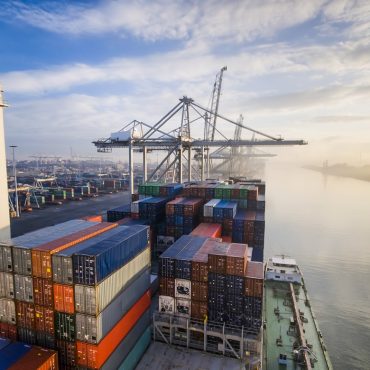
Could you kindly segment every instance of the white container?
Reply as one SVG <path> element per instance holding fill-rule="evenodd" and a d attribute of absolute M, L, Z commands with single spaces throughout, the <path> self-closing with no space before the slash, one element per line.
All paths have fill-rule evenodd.
<path fill-rule="evenodd" d="M 167 296 L 159 296 L 159 306 L 158 308 L 159 312 L 163 313 L 174 314 L 175 312 L 175 300 L 173 297 Z"/>
<path fill-rule="evenodd" d="M 75 306 L 76 312 L 84 313 L 92 315 L 97 315 L 107 307 L 121 290 L 127 286 L 127 285 L 137 274 L 150 266 L 150 248 L 146 248 L 145 250 L 118 270 L 111 274 L 97 285 L 93 286 L 75 284 Z"/>
<path fill-rule="evenodd" d="M 13 274 L 4 272 L 0 272 L 0 298 L 5 298 L 14 299 L 15 295 L 15 291 L 14 284 Z"/>
<path fill-rule="evenodd" d="M 180 298 L 191 299 L 191 282 L 190 280 L 182 279 L 175 279 L 175 296 L 176 298 Z"/>
<path fill-rule="evenodd" d="M 15 304 L 14 300 L 2 298 L 1 300 L 0 298 L 0 321 L 12 324 L 16 324 L 16 313 Z"/>
<path fill-rule="evenodd" d="M 34 299 L 33 294 L 33 281 L 32 277 L 23 275 L 15 274 L 14 275 L 15 297 L 15 299 L 26 302 L 33 303 Z"/>
<path fill-rule="evenodd" d="M 186 317 L 190 317 L 191 313 L 191 300 L 188 299 L 178 298 L 176 300 L 176 304 L 175 311 L 176 309 L 176 314 Z"/>
<path fill-rule="evenodd" d="M 204 212 L 203 210 L 204 217 L 213 217 L 213 209 L 220 201 L 220 199 L 213 199 L 204 205 Z"/>

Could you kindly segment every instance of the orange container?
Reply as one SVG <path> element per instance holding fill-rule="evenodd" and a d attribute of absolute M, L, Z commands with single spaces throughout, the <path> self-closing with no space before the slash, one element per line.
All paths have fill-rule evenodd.
<path fill-rule="evenodd" d="M 103 339 L 99 344 L 91 344 L 78 341 L 76 342 L 77 346 L 77 364 L 83 367 L 87 367 L 91 369 L 98 369 L 103 365 L 119 344 L 123 340 L 139 319 L 150 306 L 151 302 L 150 291 L 148 290 L 132 307 Z"/>
<path fill-rule="evenodd" d="M 201 223 L 192 231 L 190 235 L 214 238 L 221 238 L 222 226 L 221 224 L 211 223 Z"/>
<path fill-rule="evenodd" d="M 10 370 L 22 370 L 26 369 L 31 370 L 58 370 L 58 356 L 56 351 L 35 346 L 32 346 L 31 350 L 29 351 L 23 356 L 14 364 L 7 369 Z"/>
<path fill-rule="evenodd" d="M 80 218 L 83 220 L 93 222 L 102 222 L 103 220 L 103 219 L 102 215 L 93 215 L 91 216 L 87 216 Z"/>
<path fill-rule="evenodd" d="M 54 284 L 53 283 L 54 295 L 54 307 L 56 311 L 68 313 L 72 314 L 75 312 L 74 307 L 74 287 L 70 285 Z"/>
<path fill-rule="evenodd" d="M 103 222 L 88 228 L 71 234 L 66 236 L 38 246 L 32 250 L 32 270 L 33 276 L 51 279 L 52 277 L 52 267 L 51 256 L 53 254 L 82 242 L 111 229 L 118 226 L 116 223 L 111 223 Z"/>

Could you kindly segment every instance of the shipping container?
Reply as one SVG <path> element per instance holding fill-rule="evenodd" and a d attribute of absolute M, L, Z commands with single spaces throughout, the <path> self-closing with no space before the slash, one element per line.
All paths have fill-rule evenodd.
<path fill-rule="evenodd" d="M 175 280 L 174 278 L 170 278 L 160 277 L 159 280 L 159 294 L 162 295 L 166 296 L 175 297 Z"/>
<path fill-rule="evenodd" d="M 0 300 L 0 321 L 3 322 L 12 324 L 16 324 L 16 311 L 15 304 L 14 300 L 10 299 L 2 298 Z M 1 332 L 0 335 L 1 337 Z"/>
<path fill-rule="evenodd" d="M 54 300 L 54 307 L 56 311 L 68 313 L 72 314 L 75 312 L 74 291 L 74 287 L 69 285 L 55 284 L 53 284 Z"/>
<path fill-rule="evenodd" d="M 196 301 L 203 302 L 207 302 L 208 300 L 208 284 L 206 283 L 196 281 L 192 281 L 191 284 L 191 299 Z"/>
<path fill-rule="evenodd" d="M 226 254 L 226 274 L 239 276 L 244 277 L 246 271 L 248 259 L 248 245 L 244 244 L 231 243 L 228 248 Z"/>
<path fill-rule="evenodd" d="M 12 342 L 9 339 L 3 338 L 0 337 L 0 351 L 4 348 L 9 344 Z"/>
<path fill-rule="evenodd" d="M 57 283 L 64 284 L 73 284 L 73 254 L 77 253 L 98 243 L 107 238 L 116 234 L 120 232 L 120 228 L 117 227 L 93 238 L 61 251 L 52 255 L 52 261 L 53 281 Z"/>
<path fill-rule="evenodd" d="M 38 331 L 46 333 L 52 335 L 50 336 L 54 336 L 55 333 L 54 328 L 54 311 L 51 309 L 42 306 L 36 305 L 34 306 L 35 312 L 35 329 Z"/>
<path fill-rule="evenodd" d="M 0 337 L 7 338 L 13 340 L 17 340 L 17 328 L 15 324 L 12 324 L 4 322 L 0 322 Z"/>
<path fill-rule="evenodd" d="M 149 291 L 144 294 L 103 339 L 99 344 L 91 344 L 78 341 L 76 342 L 77 350 L 77 362 L 79 366 L 88 367 L 92 369 L 99 369 L 106 361 L 119 344 L 127 335 L 150 306 L 151 302 L 150 293 Z"/>
<path fill-rule="evenodd" d="M 130 227 L 122 226 L 117 227 L 120 231 L 114 235 L 108 237 L 100 242 L 73 255 L 74 280 L 75 284 L 93 285 L 97 284 L 109 275 L 120 268 L 148 247 L 149 239 L 149 227 L 142 225 L 135 225 Z"/>
<path fill-rule="evenodd" d="M 107 211 L 107 221 L 110 222 L 114 222 L 122 219 L 126 217 L 130 217 L 131 215 L 131 208 L 130 204 L 126 204 Z"/>
<path fill-rule="evenodd" d="M 94 315 L 98 314 L 108 306 L 121 289 L 124 289 L 133 277 L 150 266 L 150 248 L 146 248 L 145 250 L 118 270 L 105 279 L 99 284 L 95 286 L 75 285 L 75 308 L 76 312 Z"/>
<path fill-rule="evenodd" d="M 174 314 L 175 312 L 175 300 L 173 297 L 169 296 L 164 296 L 160 295 L 159 298 L 159 304 L 158 308 L 159 312 L 171 314 Z"/>
<path fill-rule="evenodd" d="M 35 328 L 35 306 L 31 303 L 24 302 L 20 301 L 16 301 L 17 326 L 19 326 L 30 329 L 34 330 Z"/>
<path fill-rule="evenodd" d="M 52 335 L 45 332 L 37 331 L 36 332 L 36 344 L 41 347 L 51 349 L 55 349 L 55 337 Z"/>
<path fill-rule="evenodd" d="M 31 345 L 36 345 L 37 343 L 36 331 L 32 329 L 23 327 L 17 326 L 17 336 L 19 341 L 27 343 Z"/>
<path fill-rule="evenodd" d="M 142 357 L 149 346 L 151 341 L 151 333 L 150 328 L 149 328 L 145 330 L 145 331 L 140 338 L 139 338 L 134 347 L 122 363 L 119 368 L 119 370 L 134 370 Z"/>
<path fill-rule="evenodd" d="M 76 362 L 76 343 L 63 340 L 57 340 L 56 343 L 56 347 L 58 351 L 59 362 L 62 366 L 61 365 L 61 369 L 68 368 L 66 369 L 72 368 L 72 369 L 76 368 L 77 363 Z"/>
<path fill-rule="evenodd" d="M 31 350 L 31 346 L 18 342 L 12 342 L 0 350 L 0 370 L 6 370 L 8 369 L 26 354 Z"/>
<path fill-rule="evenodd" d="M 72 220 L 57 225 L 44 228 L 31 232 L 15 238 L 11 239 L 12 247 L 13 268 L 15 273 L 19 274 L 28 275 L 32 275 L 32 266 L 31 249 L 42 244 L 47 243 L 53 240 L 61 238 L 69 234 L 83 230 L 97 224 L 82 220 Z"/>
<path fill-rule="evenodd" d="M 34 346 L 26 353 L 16 362 L 11 365 L 8 369 L 11 370 L 58 370 L 58 356 L 56 351 L 50 350 Z"/>
<path fill-rule="evenodd" d="M 213 238 L 221 238 L 222 226 L 221 224 L 209 223 L 201 223 L 192 231 L 190 235 L 197 236 Z"/>
<path fill-rule="evenodd" d="M 12 257 L 11 244 L 9 243 L 4 242 L 0 242 L 0 271 L 8 272 L 12 272 L 13 270 L 13 261 Z"/>
<path fill-rule="evenodd" d="M 244 280 L 245 288 L 244 294 L 247 296 L 262 298 L 263 294 L 263 282 L 264 276 L 263 263 L 259 262 L 249 262 L 245 276 L 245 282 Z"/>
<path fill-rule="evenodd" d="M 117 224 L 101 222 L 80 231 L 69 234 L 65 236 L 40 245 L 32 249 L 31 253 L 32 257 L 32 272 L 33 276 L 52 279 L 52 265 L 51 256 L 55 253 L 94 237 L 118 226 Z"/>
<path fill-rule="evenodd" d="M 134 327 L 130 331 L 127 335 L 116 348 L 113 352 L 108 359 L 100 369 L 101 370 L 105 370 L 118 369 L 124 359 L 128 356 L 130 352 L 134 347 L 135 343 L 138 341 L 141 336 L 150 326 L 151 320 L 150 310 L 147 310 L 140 318 Z"/>
<path fill-rule="evenodd" d="M 203 216 L 205 217 L 209 217 L 213 218 L 213 213 L 214 207 L 222 200 L 220 199 L 212 199 L 204 205 L 203 210 Z"/>
<path fill-rule="evenodd" d="M 61 339 L 66 340 L 71 342 L 75 341 L 76 337 L 76 327 L 75 316 L 76 315 L 63 313 L 55 311 L 55 316 L 54 320 L 55 326 L 55 333 L 56 339 Z"/>
<path fill-rule="evenodd" d="M 31 276 L 26 276 L 22 275 L 14 274 L 15 296 L 16 299 L 22 301 L 28 302 L 32 302 L 34 301 L 33 284 L 33 280 Z"/>
<path fill-rule="evenodd" d="M 14 299 L 15 295 L 15 291 L 13 275 L 12 273 L 2 272 L 0 272 L 0 298 L 5 298 Z"/>
<path fill-rule="evenodd" d="M 175 306 L 176 314 L 181 316 L 190 317 L 191 313 L 191 301 L 190 299 L 176 298 L 175 301 Z"/>
<path fill-rule="evenodd" d="M 102 215 L 90 215 L 92 216 L 87 216 L 80 218 L 83 220 L 93 222 L 103 222 L 103 218 Z"/>
<path fill-rule="evenodd" d="M 97 316 L 76 313 L 77 340 L 92 343 L 99 343 L 122 317 L 133 305 L 149 289 L 150 279 L 150 271 L 148 268 L 133 279 L 135 279 L 129 286 L 122 290 L 110 304 Z"/>
<path fill-rule="evenodd" d="M 208 306 L 207 302 L 201 302 L 193 300 L 191 302 L 191 317 L 196 318 L 194 319 L 204 320 L 208 315 Z"/>
<path fill-rule="evenodd" d="M 191 289 L 192 285 L 190 280 L 180 279 L 175 279 L 175 296 L 176 298 L 180 298 L 191 299 Z"/>
<path fill-rule="evenodd" d="M 54 306 L 53 291 L 53 285 L 52 280 L 49 279 L 39 278 L 34 277 L 33 280 L 34 303 L 40 305 L 45 306 L 49 308 L 53 308 Z"/>

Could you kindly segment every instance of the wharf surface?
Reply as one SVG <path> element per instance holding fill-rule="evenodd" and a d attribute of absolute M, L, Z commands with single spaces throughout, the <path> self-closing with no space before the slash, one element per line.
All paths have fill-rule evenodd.
<path fill-rule="evenodd" d="M 69 201 L 61 205 L 54 205 L 48 206 L 42 209 L 34 209 L 33 212 L 27 213 L 26 212 L 22 213 L 20 218 L 11 218 L 11 236 L 15 237 L 44 227 L 51 226 L 55 224 L 82 217 L 92 215 L 101 215 L 105 218 L 107 210 L 125 204 L 129 203 L 129 192 L 127 191 L 101 195 L 95 198 L 90 198 L 79 201 Z"/>

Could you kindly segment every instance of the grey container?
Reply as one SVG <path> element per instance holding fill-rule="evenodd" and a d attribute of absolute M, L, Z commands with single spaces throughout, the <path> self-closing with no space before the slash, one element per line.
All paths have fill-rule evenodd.
<path fill-rule="evenodd" d="M 15 297 L 18 300 L 32 303 L 34 302 L 33 289 L 33 281 L 32 277 L 23 275 L 15 274 L 14 275 Z"/>
<path fill-rule="evenodd" d="M 0 300 L 0 321 L 12 324 L 16 324 L 16 311 L 15 304 L 14 300 L 10 299 L 3 298 L 1 299 Z"/>
<path fill-rule="evenodd" d="M 119 292 L 127 286 L 138 273 L 150 267 L 150 248 L 146 248 L 145 250 L 130 261 L 125 265 L 102 281 L 97 285 L 93 286 L 79 285 L 75 284 L 75 308 L 76 312 L 89 314 L 92 315 L 97 315 L 105 309 L 114 299 Z"/>
<path fill-rule="evenodd" d="M 0 298 L 5 298 L 14 299 L 15 295 L 14 283 L 13 274 L 5 272 L 0 272 Z"/>
<path fill-rule="evenodd" d="M 106 239 L 111 236 L 116 234 L 120 232 L 120 228 L 115 228 L 111 230 L 79 244 L 61 251 L 52 255 L 52 262 L 53 280 L 55 283 L 66 284 L 73 284 L 73 254 L 82 252 L 83 250 L 88 248 Z"/>
<path fill-rule="evenodd" d="M 91 222 L 83 220 L 72 220 L 57 225 L 48 227 L 28 233 L 24 235 L 11 239 L 12 249 L 13 269 L 15 273 L 26 275 L 32 275 L 32 261 L 31 250 L 36 247 L 71 234 L 80 231 L 99 223 L 96 222 Z"/>
<path fill-rule="evenodd" d="M 12 257 L 11 244 L 2 242 L 0 244 L 0 271 L 11 272 L 13 271 L 13 261 Z"/>
<path fill-rule="evenodd" d="M 127 335 L 121 342 L 100 369 L 101 370 L 105 370 L 118 369 L 121 364 L 124 360 L 129 354 L 134 347 L 136 343 L 150 325 L 151 320 L 150 309 L 148 309 L 141 317 L 136 324 Z"/>
<path fill-rule="evenodd" d="M 117 296 L 98 316 L 94 316 L 83 314 L 76 314 L 76 328 L 77 332 L 76 337 L 80 341 L 92 343 L 99 343 L 107 334 L 140 298 L 150 287 L 150 268 L 140 273 L 130 285 L 120 292 Z"/>

